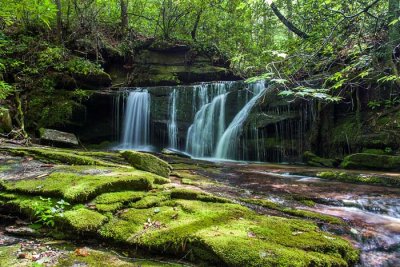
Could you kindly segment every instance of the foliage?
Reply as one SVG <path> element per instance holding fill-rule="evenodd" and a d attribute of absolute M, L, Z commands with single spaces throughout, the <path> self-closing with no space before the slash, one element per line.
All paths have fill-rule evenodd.
<path fill-rule="evenodd" d="M 69 203 L 64 201 L 65 200 L 60 200 L 54 203 L 54 201 L 50 198 L 46 198 L 40 197 L 41 202 L 33 202 L 33 204 L 34 216 L 38 218 L 37 223 L 40 223 L 44 225 L 54 227 L 55 225 L 55 220 L 57 216 L 63 217 L 64 212 L 66 208 L 70 205 Z"/>
<path fill-rule="evenodd" d="M 0 80 L 0 100 L 2 100 L 4 99 L 11 94 L 14 90 L 14 88 L 12 86 L 5 82 Z"/>

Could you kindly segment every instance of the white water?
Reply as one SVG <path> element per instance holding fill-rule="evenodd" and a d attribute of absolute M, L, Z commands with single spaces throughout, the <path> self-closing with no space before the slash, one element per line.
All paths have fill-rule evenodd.
<path fill-rule="evenodd" d="M 257 102 L 264 93 L 265 91 L 265 81 L 260 81 L 256 83 L 249 86 L 254 95 L 248 102 L 239 112 L 234 118 L 220 139 L 218 143 L 217 148 L 215 154 L 215 158 L 226 159 L 237 159 L 238 153 L 238 147 L 240 135 L 243 129 L 243 126 L 249 115 L 252 109 Z"/>
<path fill-rule="evenodd" d="M 146 89 L 141 91 L 133 91 L 129 93 L 125 109 L 124 110 L 124 115 L 123 128 L 121 142 L 118 148 L 125 149 L 130 149 L 147 150 L 150 143 L 150 95 Z"/>
<path fill-rule="evenodd" d="M 198 110 L 195 116 L 193 123 L 188 129 L 186 141 L 186 151 L 193 156 L 202 158 L 209 157 L 213 154 L 216 144 L 221 137 L 225 129 L 225 108 L 227 95 L 232 83 L 217 83 L 210 85 L 201 85 L 193 88 L 193 103 L 199 103 L 193 107 L 197 106 Z"/>
<path fill-rule="evenodd" d="M 177 116 L 177 107 L 178 93 L 177 89 L 174 89 L 170 95 L 169 98 L 169 112 L 168 131 L 169 147 L 172 148 L 177 149 L 178 147 L 178 137 Z"/>

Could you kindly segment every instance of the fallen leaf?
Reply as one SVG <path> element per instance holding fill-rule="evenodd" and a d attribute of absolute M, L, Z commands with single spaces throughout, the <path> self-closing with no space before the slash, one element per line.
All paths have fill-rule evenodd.
<path fill-rule="evenodd" d="M 89 256 L 89 253 L 87 249 L 85 248 L 78 248 L 75 250 L 75 254 L 78 256 L 86 257 Z"/>

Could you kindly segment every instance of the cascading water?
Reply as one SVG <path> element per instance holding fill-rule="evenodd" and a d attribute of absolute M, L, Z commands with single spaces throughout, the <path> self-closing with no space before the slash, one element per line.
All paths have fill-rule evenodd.
<path fill-rule="evenodd" d="M 122 136 L 122 141 L 119 147 L 122 149 L 132 149 L 147 150 L 150 143 L 150 95 L 147 90 L 143 90 L 139 91 L 133 91 L 129 93 L 127 100 L 126 107 L 124 111 L 124 116 Z"/>
<path fill-rule="evenodd" d="M 199 87 L 194 87 L 193 99 L 198 101 L 200 109 L 196 114 L 193 123 L 188 129 L 186 141 L 186 151 L 195 157 L 209 157 L 213 154 L 215 146 L 225 129 L 225 108 L 227 93 L 230 89 L 232 83 L 217 83 L 212 85 L 203 85 Z"/>
<path fill-rule="evenodd" d="M 215 157 L 221 159 L 238 159 L 238 146 L 240 135 L 242 131 L 243 126 L 248 116 L 252 109 L 259 99 L 265 92 L 265 81 L 260 81 L 249 86 L 254 95 L 248 102 L 239 112 L 235 117 L 219 140 L 215 154 Z"/>
<path fill-rule="evenodd" d="M 178 93 L 177 89 L 174 89 L 169 98 L 169 112 L 168 131 L 169 147 L 172 148 L 177 149 L 178 147 L 178 138 L 177 117 L 177 109 Z"/>

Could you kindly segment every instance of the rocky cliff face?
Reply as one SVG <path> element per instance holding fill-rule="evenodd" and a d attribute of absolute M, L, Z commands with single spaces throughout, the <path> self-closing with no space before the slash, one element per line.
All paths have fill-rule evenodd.
<path fill-rule="evenodd" d="M 114 85 L 137 86 L 166 86 L 188 84 L 199 82 L 204 82 L 224 80 L 236 80 L 238 79 L 229 68 L 229 62 L 223 58 L 214 51 L 206 50 L 182 44 L 166 43 L 158 43 L 154 41 L 147 44 L 139 49 L 133 50 L 126 56 L 122 59 L 116 60 L 111 60 L 106 65 L 106 70 L 111 76 Z"/>

